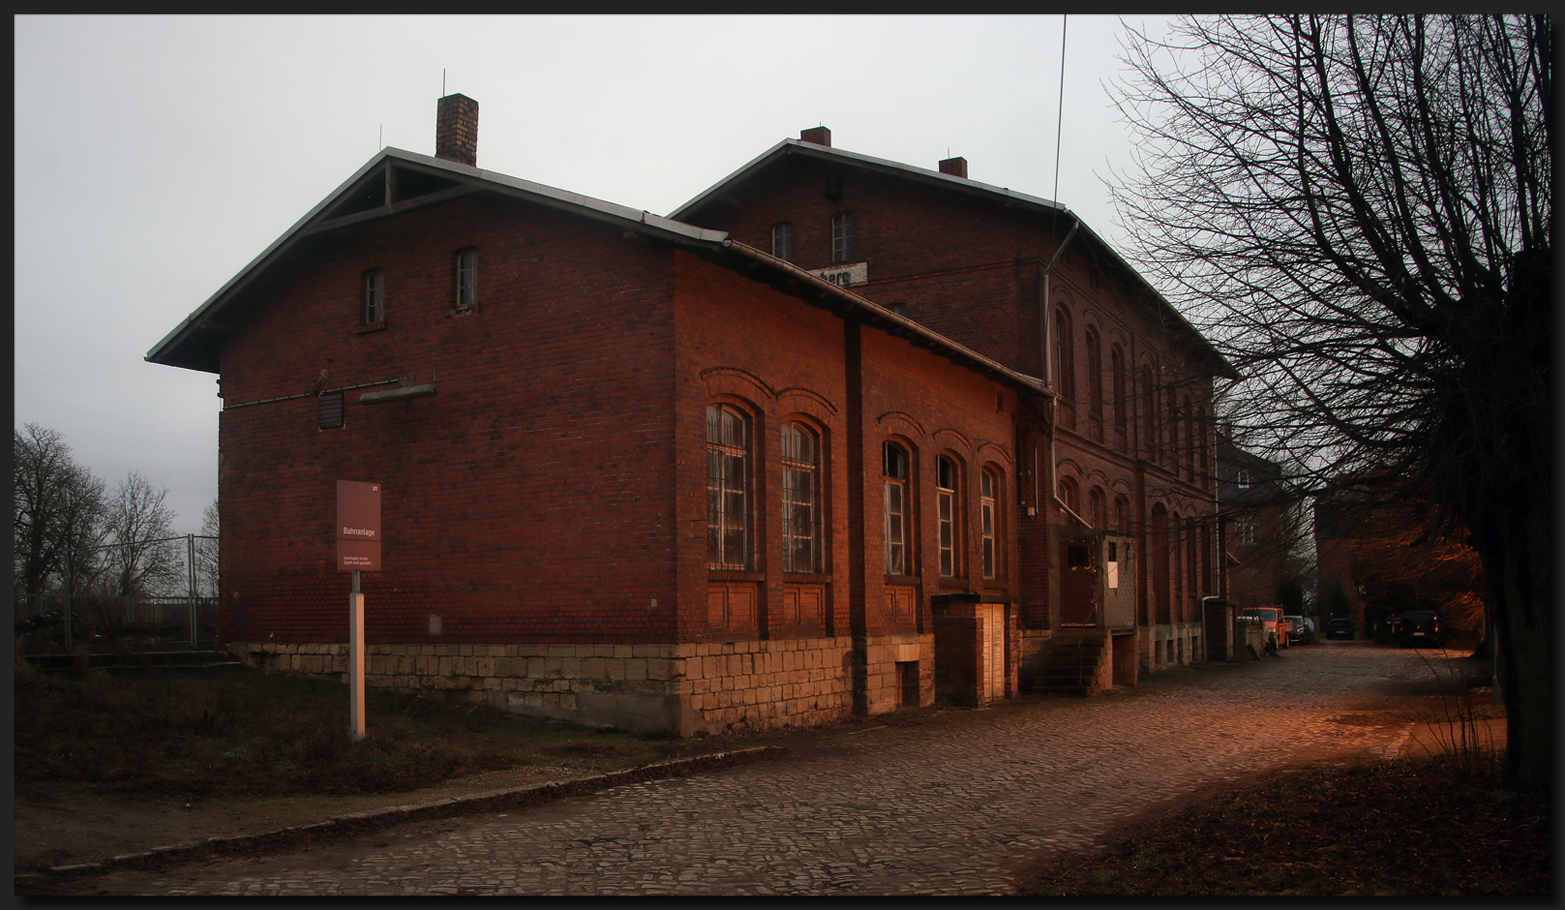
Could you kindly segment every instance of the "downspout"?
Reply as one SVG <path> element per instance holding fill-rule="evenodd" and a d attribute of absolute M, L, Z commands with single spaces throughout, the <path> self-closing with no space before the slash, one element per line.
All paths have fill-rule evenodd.
<path fill-rule="evenodd" d="M 1040 316 L 1042 327 L 1044 375 L 1046 385 L 1051 391 L 1058 392 L 1052 385 L 1053 380 L 1051 330 L 1052 322 L 1049 311 L 1050 276 L 1052 269 L 1079 228 L 1081 222 L 1077 218 L 1043 271 L 1042 290 L 1043 295 Z M 1058 495 L 1056 458 L 1055 453 L 1055 437 L 1057 430 L 1057 404 L 1058 394 L 1050 397 L 1050 423 L 1049 454 L 1051 499 L 1068 515 L 1086 528 L 1091 529 L 1091 524 L 1073 511 Z M 1034 471 L 1035 485 L 1037 475 Z M 1037 497 L 1035 488 L 1035 502 Z"/>

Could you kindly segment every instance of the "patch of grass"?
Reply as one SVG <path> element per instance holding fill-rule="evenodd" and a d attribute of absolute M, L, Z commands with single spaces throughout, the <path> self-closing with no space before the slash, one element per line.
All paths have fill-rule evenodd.
<path fill-rule="evenodd" d="M 1034 896 L 1540 896 L 1552 894 L 1551 814 L 1547 794 L 1506 792 L 1488 772 L 1473 772 L 1448 754 L 1427 758 L 1365 761 L 1288 773 L 1143 823 L 1100 850 L 1054 857 L 1022 876 L 1019 893 Z"/>
<path fill-rule="evenodd" d="M 60 779 L 86 781 L 115 792 L 259 795 L 384 793 L 412 790 L 483 771 L 562 762 L 562 756 L 578 764 L 603 762 L 622 769 L 702 751 L 698 745 L 678 740 L 640 738 L 621 732 L 601 732 L 570 724 L 534 721 L 477 704 L 373 690 L 366 694 L 366 737 L 355 742 L 349 733 L 348 686 L 324 680 L 236 668 L 201 672 L 145 670 L 113 674 L 100 670 L 39 673 L 19 661 L 15 689 L 15 781 Z"/>

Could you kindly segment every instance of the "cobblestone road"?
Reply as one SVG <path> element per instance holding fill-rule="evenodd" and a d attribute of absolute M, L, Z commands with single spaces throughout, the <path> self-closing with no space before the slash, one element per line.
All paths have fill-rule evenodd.
<path fill-rule="evenodd" d="M 1181 670 L 1143 679 L 1143 686 L 1092 699 L 1050 700 L 985 711 L 952 712 L 952 719 L 905 728 L 875 723 L 833 736 L 825 747 L 707 775 L 627 786 L 545 807 L 414 824 L 291 854 L 241 860 L 224 858 L 157 872 L 124 871 L 99 880 L 93 893 L 161 895 L 770 895 L 1005 894 L 1019 865 L 1052 848 L 1087 848 L 1110 829 L 1161 801 L 1242 781 L 1260 772 L 1303 761 L 1393 752 L 1407 733 L 1402 727 L 1344 723 L 1341 718 L 1387 706 L 1387 693 L 1432 676 L 1420 653 L 1345 643 L 1320 643 L 1251 665 Z"/>

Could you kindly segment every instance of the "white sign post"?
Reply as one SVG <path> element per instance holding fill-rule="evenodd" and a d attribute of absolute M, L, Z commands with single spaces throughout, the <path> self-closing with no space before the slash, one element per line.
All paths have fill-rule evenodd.
<path fill-rule="evenodd" d="M 360 571 L 380 571 L 380 484 L 338 480 L 337 485 L 337 559 L 339 571 L 351 571 L 351 588 L 348 619 L 350 702 L 350 733 L 356 741 L 365 735 L 365 711 L 364 678 L 365 672 L 364 597 L 360 590 Z"/>

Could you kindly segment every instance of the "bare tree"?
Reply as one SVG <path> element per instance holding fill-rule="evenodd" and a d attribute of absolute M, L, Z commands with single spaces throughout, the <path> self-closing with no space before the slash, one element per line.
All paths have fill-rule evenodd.
<path fill-rule="evenodd" d="M 1140 134 L 1143 158 L 1115 195 L 1134 235 L 1132 254 L 1245 376 L 1228 414 L 1253 452 L 1310 465 L 1319 487 L 1332 482 L 1383 502 L 1419 500 L 1439 507 L 1437 530 L 1462 530 L 1481 560 L 1490 592 L 1498 680 L 1508 714 L 1507 776 L 1518 784 L 1548 783 L 1552 775 L 1551 452 L 1552 32 L 1547 16 L 1289 16 L 1186 19 L 1161 43 L 1134 32 L 1126 48 L 1133 79 L 1121 87 L 1120 108 Z"/>
<path fill-rule="evenodd" d="M 64 585 L 65 579 L 74 573 L 79 582 L 88 582 L 95 566 L 104 513 L 104 483 L 87 469 L 75 463 L 60 432 L 33 424 L 27 424 L 23 430 L 14 432 L 13 473 L 15 586 L 19 595 L 41 593 Z"/>
<path fill-rule="evenodd" d="M 108 593 L 124 596 L 148 596 L 182 590 L 186 585 L 181 553 L 172 530 L 173 512 L 165 504 L 166 490 L 154 487 L 139 473 L 131 472 L 117 487 L 109 501 L 106 520 L 108 546 L 105 551 L 106 579 L 111 589 Z"/>

